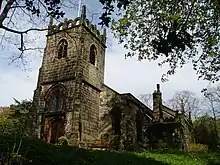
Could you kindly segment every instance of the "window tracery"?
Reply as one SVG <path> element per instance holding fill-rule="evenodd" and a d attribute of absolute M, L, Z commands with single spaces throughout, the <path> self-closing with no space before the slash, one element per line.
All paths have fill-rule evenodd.
<path fill-rule="evenodd" d="M 59 42 L 58 47 L 58 59 L 64 58 L 68 55 L 67 54 L 68 43 L 66 39 L 63 39 Z"/>
<path fill-rule="evenodd" d="M 63 88 L 59 86 L 57 86 L 53 88 L 52 89 L 47 95 L 46 100 L 46 106 L 45 104 L 46 111 L 52 112 L 61 111 L 65 110 L 65 92 Z"/>

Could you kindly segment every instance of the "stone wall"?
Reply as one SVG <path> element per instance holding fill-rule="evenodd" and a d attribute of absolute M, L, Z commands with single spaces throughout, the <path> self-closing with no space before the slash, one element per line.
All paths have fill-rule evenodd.
<path fill-rule="evenodd" d="M 83 50 L 83 63 L 82 61 L 83 67 L 83 80 L 89 83 L 95 87 L 99 89 L 101 89 L 101 87 L 104 82 L 104 69 L 105 51 L 105 45 L 99 42 L 99 40 L 91 35 L 87 30 L 86 28 L 83 28 L 84 39 Z M 96 49 L 95 61 L 95 65 L 91 64 L 89 61 L 90 51 L 90 47 L 93 45 L 95 45 Z"/>
<path fill-rule="evenodd" d="M 148 118 L 147 114 L 151 116 L 152 111 L 145 106 L 131 94 L 125 94 L 121 96 L 121 98 L 123 105 L 121 127 L 122 131 L 122 135 L 121 140 L 123 144 L 124 150 L 139 150 L 142 145 L 143 145 L 144 141 L 144 122 L 150 122 L 151 118 Z"/>
<path fill-rule="evenodd" d="M 69 30 L 64 32 L 58 33 L 55 34 L 47 37 L 47 43 L 41 69 L 42 74 L 43 74 L 41 81 L 41 83 L 49 83 L 58 81 L 62 81 L 68 79 L 74 78 L 76 70 L 77 64 L 78 59 L 80 55 L 81 45 L 76 43 L 80 43 L 80 28 L 78 27 L 79 28 Z M 61 39 L 66 39 L 68 43 L 67 57 L 59 59 L 57 58 L 58 54 L 57 50 L 58 44 Z"/>
<path fill-rule="evenodd" d="M 101 101 L 100 102 L 100 120 L 99 124 L 100 134 L 100 138 L 105 141 L 110 145 L 119 145 L 117 146 L 112 146 L 118 149 L 133 150 L 137 150 L 140 146 L 139 144 L 143 142 L 144 120 L 146 120 L 146 115 L 145 114 L 146 107 L 141 103 L 133 96 L 130 94 L 120 94 L 108 87 L 104 85 L 101 92 L 100 97 Z M 114 119 L 117 116 L 112 116 L 115 114 L 121 114 L 120 125 L 120 134 L 116 135 L 113 125 Z M 148 108 L 147 111 L 151 111 Z M 117 111 L 120 113 L 115 113 Z"/>
<path fill-rule="evenodd" d="M 112 135 L 112 120 L 111 111 L 116 104 L 119 100 L 120 98 L 120 94 L 115 91 L 106 85 L 103 84 L 101 93 L 100 94 L 100 98 L 99 115 L 99 138 L 103 141 L 108 142 L 107 136 L 108 137 L 111 133 Z"/>
<path fill-rule="evenodd" d="M 98 135 L 98 131 L 99 113 L 99 108 L 100 98 L 99 100 L 100 91 L 95 88 L 94 88 L 86 83 L 83 83 L 81 93 L 82 91 L 81 98 L 81 112 L 80 112 L 82 124 L 82 142 L 90 142 L 96 140 Z"/>
<path fill-rule="evenodd" d="M 38 132 L 37 130 L 38 137 L 41 137 L 41 133 L 43 134 L 43 132 L 41 132 L 40 133 L 43 122 L 44 119 L 47 114 L 44 109 L 45 105 L 45 96 L 54 85 L 63 85 L 66 89 L 66 106 L 65 113 L 66 111 L 65 126 L 65 136 L 69 137 L 71 145 L 72 144 L 76 142 L 78 138 L 79 112 L 76 112 L 78 111 L 74 109 L 75 103 L 75 83 L 74 79 L 69 81 L 62 82 L 58 84 L 53 84 L 41 85 L 41 88 L 39 96 L 35 96 L 35 98 L 39 98 L 35 101 L 37 101 L 38 109 L 38 118 L 37 122 L 38 128 Z"/>
<path fill-rule="evenodd" d="M 65 124 L 65 136 L 68 138 L 71 145 L 76 145 L 80 143 L 86 143 L 90 142 L 98 137 L 99 113 L 100 96 L 101 86 L 104 81 L 104 70 L 105 48 L 104 39 L 97 30 L 92 28 L 92 32 L 86 25 L 82 24 L 83 25 L 77 25 L 69 29 L 57 29 L 54 31 L 50 31 L 47 37 L 47 43 L 44 54 L 42 65 L 39 72 L 37 87 L 34 96 L 34 102 L 36 114 L 35 115 L 35 134 L 40 138 L 42 138 L 45 119 L 46 115 L 54 115 L 49 112 L 45 112 L 45 96 L 53 85 L 61 85 L 65 88 L 66 92 Z M 63 39 L 66 39 L 68 43 L 67 57 L 58 59 L 57 49 L 59 41 Z M 96 65 L 89 63 L 90 47 L 93 43 L 96 47 Z"/>

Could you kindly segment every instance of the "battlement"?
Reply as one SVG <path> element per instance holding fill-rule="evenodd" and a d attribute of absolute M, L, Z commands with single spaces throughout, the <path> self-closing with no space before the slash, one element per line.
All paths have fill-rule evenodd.
<path fill-rule="evenodd" d="M 82 8 L 82 10 L 81 17 L 77 17 L 73 20 L 74 19 L 69 19 L 65 18 L 64 22 L 59 23 L 58 25 L 54 25 L 53 23 L 53 19 L 51 18 L 48 28 L 48 35 L 51 35 L 58 32 L 66 30 L 77 27 L 81 25 L 83 25 L 92 33 L 104 44 L 106 43 L 106 29 L 104 29 L 102 33 L 98 30 L 96 25 L 92 24 L 86 17 L 86 7 L 85 4 Z"/>

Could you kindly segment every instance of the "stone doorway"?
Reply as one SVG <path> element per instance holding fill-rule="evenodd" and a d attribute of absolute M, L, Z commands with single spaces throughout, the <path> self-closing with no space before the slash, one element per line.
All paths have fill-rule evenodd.
<path fill-rule="evenodd" d="M 44 127 L 45 129 L 44 136 L 44 140 L 49 143 L 57 143 L 59 138 L 59 137 L 64 136 L 65 132 L 65 124 L 64 126 L 65 121 L 65 117 L 64 115 L 60 115 L 58 116 L 51 116 L 45 117 L 45 123 Z"/>

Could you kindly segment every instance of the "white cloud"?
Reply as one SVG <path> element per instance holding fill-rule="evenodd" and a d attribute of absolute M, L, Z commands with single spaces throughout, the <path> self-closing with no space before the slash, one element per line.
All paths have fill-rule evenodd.
<path fill-rule="evenodd" d="M 0 71 L 1 76 L 0 79 L 0 106 L 7 106 L 13 103 L 14 103 L 13 98 L 15 98 L 19 100 L 30 99 L 32 99 L 33 90 L 35 89 L 37 73 L 36 71 L 29 73 L 28 72 L 29 76 L 28 78 L 25 72 L 12 72 L 14 71 L 8 72 L 4 72 Z"/>
<path fill-rule="evenodd" d="M 27 70 L 24 70 L 23 65 L 19 62 L 18 61 L 20 67 L 16 67 L 14 63 L 10 65 L 8 65 L 9 60 L 5 60 L 1 59 L 0 68 L 0 106 L 9 106 L 9 105 L 14 103 L 13 97 L 14 98 L 18 100 L 31 99 L 33 98 L 33 91 L 34 91 L 36 87 L 38 74 L 38 70 L 41 64 L 41 58 L 40 54 L 36 51 L 28 54 L 27 60 L 29 63 L 25 66 Z"/>
<path fill-rule="evenodd" d="M 112 52 L 107 52 L 106 57 L 105 83 L 113 88 L 118 91 L 124 93 L 130 92 L 136 96 L 140 94 L 147 93 L 153 93 L 156 87 L 157 83 L 161 84 L 161 90 L 163 94 L 165 100 L 169 99 L 173 95 L 175 91 L 184 90 L 189 90 L 201 95 L 200 90 L 207 86 L 208 82 L 200 80 L 201 81 L 197 81 L 197 76 L 191 67 L 193 66 L 187 63 L 182 69 L 178 69 L 176 74 L 169 77 L 169 81 L 164 83 L 161 82 L 161 77 L 163 73 L 166 73 L 168 67 L 164 66 L 165 67 L 159 67 L 156 62 L 150 62 L 146 60 L 138 61 L 136 57 L 130 58 L 125 60 L 124 55 L 127 51 L 120 45 L 119 45 L 114 41 L 112 44 Z"/>

